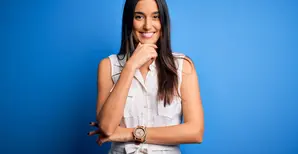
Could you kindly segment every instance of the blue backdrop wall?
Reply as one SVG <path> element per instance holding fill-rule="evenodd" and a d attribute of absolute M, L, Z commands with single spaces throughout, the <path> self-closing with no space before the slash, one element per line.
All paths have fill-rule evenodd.
<path fill-rule="evenodd" d="M 200 82 L 201 94 L 205 111 L 205 133 L 203 145 L 181 145 L 184 154 L 216 154 L 220 153 L 227 154 L 298 154 L 298 101 L 297 92 L 298 64 L 297 60 L 298 26 L 298 2 L 294 0 L 205 0 L 168 0 L 172 24 L 172 43 L 175 51 L 184 53 L 191 57 L 195 63 Z M 89 153 L 107 153 L 110 144 L 105 144 L 100 148 L 95 142 L 96 137 L 88 137 L 87 132 L 92 129 L 87 123 L 95 119 L 97 65 L 101 59 L 119 51 L 121 28 L 121 17 L 124 0 L 30 0 L 24 1 L 12 0 L 0 1 L 1 27 L 1 87 L 1 109 L 0 154 L 28 153 L 33 154 L 44 153 L 74 153 L 78 154 Z"/>

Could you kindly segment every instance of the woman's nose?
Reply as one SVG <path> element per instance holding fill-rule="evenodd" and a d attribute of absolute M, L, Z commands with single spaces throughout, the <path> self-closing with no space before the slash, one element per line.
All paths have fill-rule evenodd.
<path fill-rule="evenodd" d="M 145 23 L 144 24 L 144 30 L 150 30 L 152 27 L 152 23 L 151 19 L 146 19 Z"/>

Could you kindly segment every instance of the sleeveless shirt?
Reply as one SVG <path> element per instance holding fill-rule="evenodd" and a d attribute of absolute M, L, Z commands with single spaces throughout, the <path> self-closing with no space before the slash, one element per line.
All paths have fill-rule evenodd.
<path fill-rule="evenodd" d="M 120 125 L 121 127 L 130 128 L 134 128 L 140 125 L 146 126 L 147 128 L 154 127 L 159 127 L 177 125 L 181 123 L 182 119 L 182 108 L 181 99 L 179 96 L 175 96 L 172 102 L 168 105 L 164 106 L 163 100 L 158 100 L 157 97 L 158 83 L 157 70 L 156 66 L 155 61 L 149 66 L 149 70 L 146 76 L 145 81 L 139 69 L 137 69 L 134 75 L 127 97 L 123 115 Z M 179 145 L 164 145 L 148 144 L 144 143 L 137 145 L 133 142 L 120 143 L 118 142 L 113 142 L 109 154 L 134 154 L 138 153 L 151 154 L 181 154 L 180 150 Z M 118 60 L 116 53 L 109 56 L 111 64 L 111 72 L 112 78 L 114 85 L 110 92 L 112 92 L 113 89 L 118 80 L 122 70 L 124 68 L 126 61 L 126 57 L 123 58 L 123 60 Z M 178 92 L 180 96 L 180 89 L 182 78 L 183 59 L 185 55 L 181 53 L 173 53 L 174 59 L 177 70 L 178 80 Z"/>

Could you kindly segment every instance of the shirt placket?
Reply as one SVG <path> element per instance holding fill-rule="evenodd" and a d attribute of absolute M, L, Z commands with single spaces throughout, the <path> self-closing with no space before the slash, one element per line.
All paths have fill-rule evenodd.
<path fill-rule="evenodd" d="M 151 107 L 150 101 L 151 99 L 150 91 L 147 91 L 151 89 L 150 87 L 152 86 L 151 84 L 152 74 L 153 76 L 152 68 L 148 71 L 148 72 L 146 76 L 145 82 L 144 83 L 145 87 L 143 91 L 144 95 L 143 95 L 145 100 L 143 105 L 143 109 L 142 110 L 144 114 L 143 114 L 142 118 L 145 118 L 141 120 L 144 121 L 143 125 L 147 127 L 151 127 L 153 126 L 153 122 L 151 110 L 152 110 Z M 142 150 L 145 153 L 150 153 L 150 148 L 148 144 L 144 144 Z M 153 66 L 149 66 L 151 67 Z"/>

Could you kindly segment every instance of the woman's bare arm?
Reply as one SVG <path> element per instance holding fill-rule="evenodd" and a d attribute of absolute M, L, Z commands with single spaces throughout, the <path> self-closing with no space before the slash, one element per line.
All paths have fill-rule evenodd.
<path fill-rule="evenodd" d="M 113 86 L 113 82 L 111 76 L 110 60 L 107 58 L 101 61 L 98 68 L 98 90 L 97 111 L 97 121 L 99 122 L 99 126 L 102 132 L 107 136 L 111 136 L 119 125 L 123 114 L 127 96 L 136 70 L 149 61 L 158 56 L 156 51 L 157 47 L 155 44 L 143 44 L 139 43 L 132 55 L 126 63 L 124 67 L 121 72 L 120 76 L 117 82 L 114 87 L 113 91 L 110 94 L 110 90 Z"/>
<path fill-rule="evenodd" d="M 101 130 L 106 136 L 110 136 L 115 130 L 118 127 L 122 117 L 125 104 L 128 93 L 135 71 L 133 67 L 129 67 L 129 64 L 126 64 L 121 73 L 118 81 L 115 85 L 112 92 L 109 92 L 113 86 L 113 82 L 111 76 L 111 66 L 109 58 L 105 58 L 99 63 L 98 70 L 98 90 L 97 105 L 96 114 L 97 114 L 96 118 L 99 123 L 99 126 Z"/>
<path fill-rule="evenodd" d="M 199 83 L 197 74 L 193 64 L 189 58 L 188 60 L 184 60 L 183 69 L 181 88 L 180 88 L 182 100 L 182 104 L 184 120 L 184 123 L 179 125 L 166 127 L 152 128 L 148 128 L 147 137 L 147 143 L 156 144 L 171 144 L 194 143 L 201 143 L 203 139 L 204 125 L 204 119 L 202 103 L 200 95 Z"/>
<path fill-rule="evenodd" d="M 183 78 L 181 86 L 181 92 L 183 111 L 184 119 L 184 123 L 179 125 L 162 127 L 147 128 L 147 132 L 146 143 L 153 144 L 160 144 L 171 145 L 187 143 L 200 143 L 203 141 L 204 125 L 204 120 L 203 109 L 200 94 L 198 79 L 196 72 L 192 63 L 191 63 L 184 59 L 183 73 Z M 130 133 L 133 131 L 133 128 L 127 128 Z M 131 142 L 133 139 L 131 136 Z"/>

